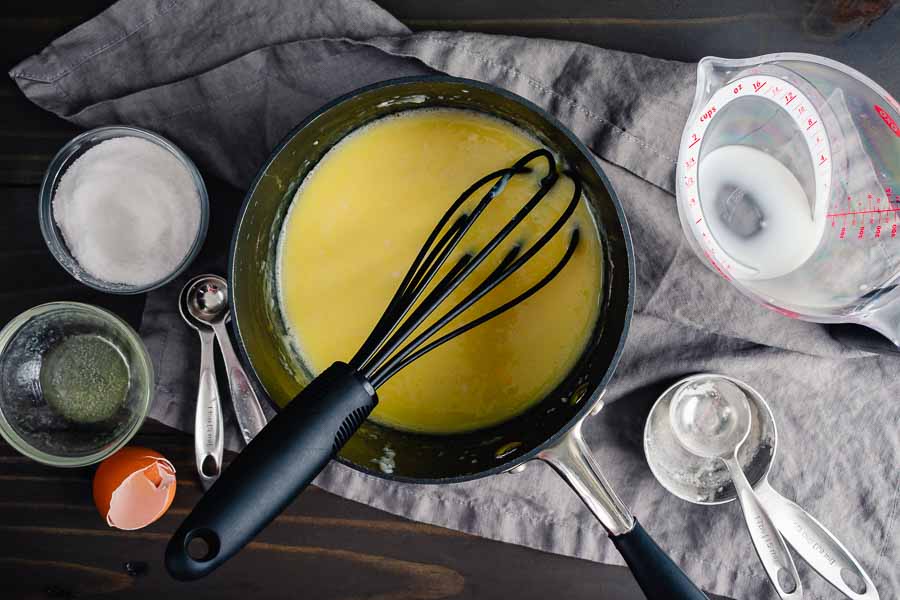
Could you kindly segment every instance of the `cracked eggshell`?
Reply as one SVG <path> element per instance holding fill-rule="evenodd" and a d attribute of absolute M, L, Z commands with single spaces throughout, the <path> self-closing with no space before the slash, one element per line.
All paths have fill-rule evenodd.
<path fill-rule="evenodd" d="M 96 507 L 109 526 L 125 530 L 139 529 L 153 523 L 167 511 L 174 499 L 176 488 L 175 469 L 171 462 L 157 452 L 144 447 L 130 446 L 122 449 L 102 462 L 94 476 L 93 485 L 93 496 Z"/>

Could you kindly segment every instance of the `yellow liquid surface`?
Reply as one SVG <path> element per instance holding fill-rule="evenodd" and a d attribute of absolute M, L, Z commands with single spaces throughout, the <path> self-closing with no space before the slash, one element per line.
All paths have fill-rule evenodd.
<path fill-rule="evenodd" d="M 281 235 L 278 264 L 281 307 L 304 365 L 316 375 L 336 360 L 349 361 L 374 327 L 427 237 L 447 209 L 470 184 L 490 172 L 510 165 L 540 144 L 510 123 L 473 112 L 449 109 L 409 111 L 376 121 L 344 139 L 326 154 L 296 194 Z M 583 197 L 575 213 L 551 241 L 519 270 L 449 325 L 461 325 L 509 300 L 539 281 L 562 257 L 576 226 L 581 239 L 571 260 L 553 281 L 521 304 L 423 356 L 389 380 L 378 391 L 380 402 L 371 417 L 387 426 L 429 433 L 461 432 L 491 426 L 520 413 L 550 393 L 565 377 L 583 352 L 598 317 L 602 271 L 601 249 L 596 226 Z M 440 315 L 484 279 L 515 243 L 523 244 L 523 251 L 547 230 L 569 203 L 574 189 L 572 181 L 562 176 L 550 193 L 514 231 L 432 316 Z M 502 228 L 531 196 L 546 170 L 546 161 L 532 161 L 536 173 L 514 177 L 467 233 L 441 271 L 446 272 L 463 252 L 477 251 Z M 475 206 L 488 186 L 465 206 Z"/>

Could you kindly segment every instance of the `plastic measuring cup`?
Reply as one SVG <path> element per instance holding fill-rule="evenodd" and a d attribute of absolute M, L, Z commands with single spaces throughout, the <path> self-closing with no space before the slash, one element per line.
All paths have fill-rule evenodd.
<path fill-rule="evenodd" d="M 691 245 L 706 264 L 746 294 L 784 315 L 819 322 L 855 322 L 874 328 L 900 347 L 900 142 L 900 105 L 882 88 L 862 74 L 841 63 L 811 54 L 783 53 L 738 60 L 707 57 L 699 62 L 696 97 L 682 136 L 676 173 L 676 196 L 681 221 Z"/>

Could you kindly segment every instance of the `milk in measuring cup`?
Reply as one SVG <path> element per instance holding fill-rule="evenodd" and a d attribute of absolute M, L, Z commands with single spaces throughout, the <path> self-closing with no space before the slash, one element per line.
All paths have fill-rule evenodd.
<path fill-rule="evenodd" d="M 809 259 L 818 245 L 822 235 L 822 229 L 816 222 L 810 208 L 810 202 L 800 182 L 789 169 L 771 155 L 754 147 L 741 145 L 728 145 L 717 148 L 701 159 L 699 167 L 699 192 L 712 209 L 704 212 L 709 226 L 719 243 L 730 256 L 756 270 L 758 279 L 768 279 L 792 272 Z"/>

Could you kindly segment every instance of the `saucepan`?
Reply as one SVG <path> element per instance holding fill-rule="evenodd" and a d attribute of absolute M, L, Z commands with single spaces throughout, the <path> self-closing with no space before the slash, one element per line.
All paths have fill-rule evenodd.
<path fill-rule="evenodd" d="M 261 170 L 249 192 L 233 237 L 229 270 L 231 303 L 238 345 L 244 359 L 272 402 L 283 408 L 314 378 L 293 351 L 278 304 L 275 268 L 278 237 L 291 200 L 304 177 L 336 142 L 368 122 L 401 111 L 434 106 L 475 110 L 507 120 L 537 137 L 580 177 L 601 234 L 605 273 L 600 315 L 589 344 L 577 364 L 558 388 L 529 410 L 497 426 L 464 434 L 435 435 L 396 430 L 368 419 L 333 458 L 354 469 L 391 480 L 419 484 L 454 484 L 516 470 L 530 460 L 541 460 L 551 465 L 568 483 L 607 530 L 648 597 L 676 599 L 705 597 L 648 535 L 611 487 L 581 436 L 583 421 L 602 407 L 602 397 L 620 357 L 631 317 L 634 292 L 634 264 L 631 240 L 623 211 L 606 176 L 583 144 L 561 124 L 536 105 L 508 91 L 475 81 L 441 76 L 426 76 L 388 81 L 360 89 L 334 101 L 312 115 L 287 136 Z M 180 527 L 167 548 L 166 563 L 171 574 L 178 579 L 197 579 L 212 571 L 245 545 L 291 500 L 295 489 L 279 480 L 245 486 L 260 470 L 245 453 L 240 454 Z M 301 463 L 286 468 L 303 471 Z"/>

